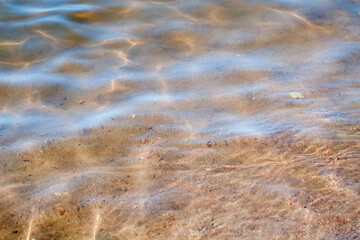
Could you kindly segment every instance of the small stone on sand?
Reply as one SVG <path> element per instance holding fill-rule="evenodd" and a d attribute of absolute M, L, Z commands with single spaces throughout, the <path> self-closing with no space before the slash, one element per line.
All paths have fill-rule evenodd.
<path fill-rule="evenodd" d="M 302 93 L 298 92 L 292 92 L 290 93 L 289 93 L 291 98 L 296 99 L 303 99 L 304 97 L 304 95 Z"/>

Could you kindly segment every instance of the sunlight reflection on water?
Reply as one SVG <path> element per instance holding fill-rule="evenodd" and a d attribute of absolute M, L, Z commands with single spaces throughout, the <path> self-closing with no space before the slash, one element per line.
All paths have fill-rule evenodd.
<path fill-rule="evenodd" d="M 353 239 L 359 235 L 358 217 L 359 189 L 360 45 L 360 5 L 358 1 L 298 0 L 216 1 L 212 0 L 190 1 L 132 1 L 96 0 L 28 1 L 0 1 L 0 239 L 34 238 L 39 239 L 265 239 Z"/>

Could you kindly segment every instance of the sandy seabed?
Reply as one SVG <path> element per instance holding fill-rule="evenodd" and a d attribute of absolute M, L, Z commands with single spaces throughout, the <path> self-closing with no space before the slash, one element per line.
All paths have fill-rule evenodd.
<path fill-rule="evenodd" d="M 36 240 L 195 239 L 264 239 L 335 240 L 360 238 L 360 90 L 359 1 L 303 0 L 198 0 L 139 0 L 135 1 L 99 0 L 26 1 L 1 1 L 0 6 L 0 240 Z"/>
<path fill-rule="evenodd" d="M 3 186 L 0 190 L 0 239 L 234 239 L 357 239 L 360 233 L 359 218 L 359 143 L 324 143 L 293 137 L 291 133 L 279 137 L 263 138 L 248 137 L 188 144 L 186 140 L 179 144 L 179 139 L 189 139 L 185 133 L 177 130 L 163 131 L 153 126 L 164 120 L 157 117 L 138 117 L 148 124 L 135 127 L 102 127 L 82 132 L 71 140 L 49 141 L 36 150 L 2 156 L 1 167 L 5 170 L 0 178 Z"/>

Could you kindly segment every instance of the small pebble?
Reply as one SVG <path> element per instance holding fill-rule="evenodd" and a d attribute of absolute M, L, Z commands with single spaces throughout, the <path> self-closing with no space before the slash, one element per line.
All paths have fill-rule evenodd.
<path fill-rule="evenodd" d="M 291 98 L 296 99 L 303 99 L 304 97 L 304 95 L 302 93 L 298 92 L 292 92 L 290 93 L 289 93 Z"/>
<path fill-rule="evenodd" d="M 62 217 L 65 213 L 67 211 L 64 209 L 60 209 L 59 212 L 59 213 Z"/>

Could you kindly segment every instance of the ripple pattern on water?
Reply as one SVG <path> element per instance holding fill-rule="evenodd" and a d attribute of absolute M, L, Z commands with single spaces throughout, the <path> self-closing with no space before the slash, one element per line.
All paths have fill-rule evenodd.
<path fill-rule="evenodd" d="M 157 0 L 117 1 L 113 0 L 19 1 L 0 1 L 0 239 L 130 239 L 355 239 L 359 234 L 359 203 L 360 67 L 360 5 L 358 1 L 238 0 Z"/>

